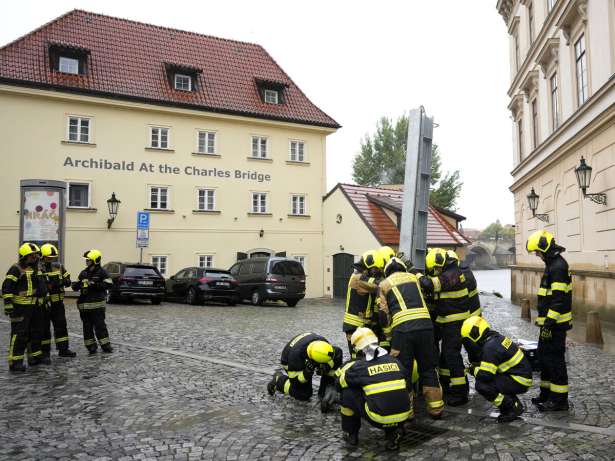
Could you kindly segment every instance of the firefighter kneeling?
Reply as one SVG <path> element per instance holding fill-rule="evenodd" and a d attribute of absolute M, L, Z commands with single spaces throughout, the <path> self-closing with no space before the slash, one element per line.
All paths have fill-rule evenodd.
<path fill-rule="evenodd" d="M 366 419 L 373 426 L 384 429 L 387 441 L 386 450 L 398 450 L 401 436 L 400 425 L 413 416 L 413 409 L 409 394 L 411 387 L 409 373 L 396 358 L 391 356 L 382 348 L 378 346 L 378 338 L 369 328 L 358 328 L 352 336 L 351 341 L 358 358 L 345 364 L 337 373 L 339 387 L 341 391 L 342 430 L 348 444 L 354 446 L 358 444 L 358 435 L 362 418 Z"/>
<path fill-rule="evenodd" d="M 531 365 L 521 349 L 510 339 L 491 329 L 489 324 L 483 317 L 473 316 L 464 321 L 461 330 L 462 337 L 473 363 L 471 371 L 475 378 L 475 388 L 478 393 L 499 408 L 500 412 L 498 422 L 511 422 L 524 412 L 523 406 L 516 395 L 528 392 L 532 384 L 532 372 Z"/>

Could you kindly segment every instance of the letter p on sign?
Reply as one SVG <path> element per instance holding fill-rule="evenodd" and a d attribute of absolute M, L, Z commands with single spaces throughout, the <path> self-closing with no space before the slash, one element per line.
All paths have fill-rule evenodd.
<path fill-rule="evenodd" d="M 150 216 L 149 212 L 137 212 L 137 228 L 142 229 L 149 229 L 150 217 Z"/>

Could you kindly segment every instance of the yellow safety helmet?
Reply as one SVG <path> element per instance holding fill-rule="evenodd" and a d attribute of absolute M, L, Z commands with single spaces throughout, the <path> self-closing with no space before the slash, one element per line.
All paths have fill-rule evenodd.
<path fill-rule="evenodd" d="M 351 337 L 351 344 L 356 352 L 361 351 L 366 347 L 371 344 L 378 344 L 378 338 L 371 329 L 364 327 L 359 327 L 354 332 Z"/>
<path fill-rule="evenodd" d="M 383 259 L 378 250 L 369 250 L 362 254 L 361 260 L 364 266 L 368 269 L 375 268 L 379 269 L 383 269 L 384 265 Z"/>
<path fill-rule="evenodd" d="M 334 354 L 334 350 L 332 345 L 325 341 L 318 340 L 310 343 L 307 348 L 307 354 L 310 359 L 318 363 L 327 363 L 333 358 Z"/>
<path fill-rule="evenodd" d="M 96 264 L 100 264 L 102 257 L 102 255 L 100 251 L 95 249 L 93 249 L 86 251 L 83 256 L 87 259 L 85 260 L 90 260 Z"/>
<path fill-rule="evenodd" d="M 40 247 L 41 253 L 43 257 L 49 257 L 54 258 L 59 256 L 59 253 L 57 249 L 54 245 L 47 243 L 45 244 L 44 244 Z"/>
<path fill-rule="evenodd" d="M 427 271 L 431 271 L 437 268 L 442 268 L 445 264 L 447 253 L 445 249 L 439 248 L 430 248 L 427 253 L 425 261 Z"/>
<path fill-rule="evenodd" d="M 543 230 L 535 231 L 527 240 L 526 247 L 528 252 L 532 252 L 539 251 L 543 253 L 546 253 L 552 245 L 554 241 L 553 235 L 547 231 Z"/>
<path fill-rule="evenodd" d="M 384 273 L 387 278 L 390 275 L 395 272 L 407 272 L 407 267 L 405 263 L 401 259 L 396 257 L 392 257 L 387 264 L 384 269 Z"/>
<path fill-rule="evenodd" d="M 389 262 L 391 258 L 396 256 L 396 253 L 391 247 L 387 246 L 383 246 L 378 250 L 385 266 Z"/>
<path fill-rule="evenodd" d="M 448 258 L 453 259 L 459 261 L 459 257 L 455 251 L 451 249 L 445 251 Z"/>
<path fill-rule="evenodd" d="M 28 242 L 27 242 L 25 243 L 24 243 L 20 246 L 18 251 L 20 258 L 23 258 L 31 254 L 40 254 L 40 249 L 36 244 Z"/>
<path fill-rule="evenodd" d="M 461 334 L 462 338 L 467 338 L 476 343 L 479 341 L 486 331 L 490 329 L 490 324 L 483 317 L 477 316 L 472 316 L 464 321 L 461 328 Z"/>

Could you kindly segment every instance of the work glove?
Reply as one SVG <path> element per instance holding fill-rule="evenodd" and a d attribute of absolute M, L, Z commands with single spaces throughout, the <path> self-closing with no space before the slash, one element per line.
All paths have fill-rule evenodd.
<path fill-rule="evenodd" d="M 545 327 L 541 328 L 540 337 L 540 338 L 544 340 L 548 340 L 552 339 L 552 333 L 551 329 Z"/>
<path fill-rule="evenodd" d="M 4 311 L 5 315 L 9 316 L 12 314 L 13 310 L 13 305 L 11 304 L 5 304 L 4 307 Z"/>
<path fill-rule="evenodd" d="M 305 371 L 310 374 L 313 374 L 316 368 L 316 363 L 310 360 L 307 360 L 305 366 Z"/>
<path fill-rule="evenodd" d="M 469 365 L 469 373 L 473 376 L 475 376 L 476 369 L 479 367 L 479 364 L 474 362 Z"/>

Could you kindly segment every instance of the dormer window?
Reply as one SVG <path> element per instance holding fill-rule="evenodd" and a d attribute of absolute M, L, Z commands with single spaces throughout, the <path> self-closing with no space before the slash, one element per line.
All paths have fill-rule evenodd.
<path fill-rule="evenodd" d="M 277 90 L 265 89 L 264 92 L 264 102 L 270 104 L 279 104 L 279 94 Z"/>
<path fill-rule="evenodd" d="M 192 77 L 189 75 L 176 73 L 174 79 L 174 89 L 182 91 L 192 91 Z"/>
<path fill-rule="evenodd" d="M 285 91 L 288 86 L 288 84 L 282 82 L 257 78 L 255 78 L 255 81 L 258 92 L 262 102 L 266 104 L 280 105 L 285 103 Z"/>
<path fill-rule="evenodd" d="M 79 60 L 74 58 L 63 56 L 59 56 L 59 71 L 64 73 L 73 74 L 79 74 Z"/>
<path fill-rule="evenodd" d="M 80 46 L 63 43 L 51 43 L 49 47 L 49 54 L 50 66 L 53 71 L 60 72 L 65 74 L 80 75 L 85 75 L 87 72 L 87 64 L 90 51 Z"/>

